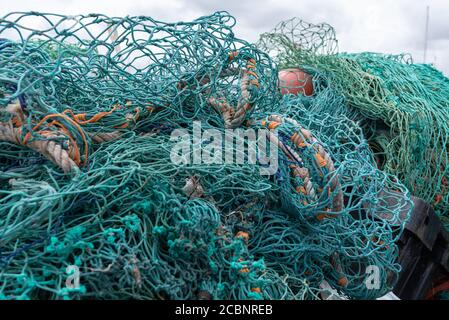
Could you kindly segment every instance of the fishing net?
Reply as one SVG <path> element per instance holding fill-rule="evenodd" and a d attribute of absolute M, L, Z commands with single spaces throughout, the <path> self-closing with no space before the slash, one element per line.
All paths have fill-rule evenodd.
<path fill-rule="evenodd" d="M 295 18 L 281 23 L 270 32 L 262 35 L 258 45 L 262 49 L 270 53 L 280 68 L 299 67 L 314 77 L 314 86 L 324 81 L 344 98 L 345 103 L 339 105 L 315 104 L 311 105 L 311 111 L 346 115 L 360 124 L 375 154 L 379 168 L 398 177 L 414 195 L 434 205 L 447 228 L 449 224 L 447 215 L 449 203 L 448 182 L 448 160 L 447 141 L 449 132 L 446 122 L 448 116 L 449 98 L 447 94 L 449 87 L 449 79 L 431 65 L 414 64 L 411 55 L 391 55 L 371 53 L 350 54 L 338 53 L 335 31 L 326 24 L 317 25 L 309 24 Z"/>
<path fill-rule="evenodd" d="M 312 97 L 280 96 L 277 87 L 277 69 L 269 56 L 233 34 L 234 18 L 224 11 L 189 22 L 165 23 L 146 17 L 110 18 L 102 15 L 70 16 L 34 13 L 11 13 L 0 20 L 0 296 L 5 299 L 321 299 L 324 282 L 348 298 L 374 299 L 391 290 L 399 272 L 396 242 L 412 207 L 408 190 L 393 176 L 377 169 L 374 156 L 360 126 L 344 114 L 321 113 L 317 106 L 325 105 L 330 109 L 341 109 L 346 101 L 331 84 L 323 80 Z M 265 147 L 244 139 L 244 150 L 235 150 L 234 156 L 242 155 L 243 162 L 220 162 L 217 157 L 208 158 L 213 145 L 221 147 L 224 142 L 212 143 L 234 128 L 246 134 L 263 132 L 270 144 L 278 147 L 277 168 L 272 174 L 261 174 L 265 167 L 258 152 L 256 163 L 249 161 L 251 153 Z M 215 134 L 203 134 L 195 141 L 195 127 L 197 123 Z M 367 276 L 373 267 L 377 270 L 376 280 L 368 286 Z M 173 150 L 184 150 L 182 161 L 173 161 Z M 79 270 L 79 286 L 66 282 Z M 191 162 L 198 153 L 211 161 Z"/>

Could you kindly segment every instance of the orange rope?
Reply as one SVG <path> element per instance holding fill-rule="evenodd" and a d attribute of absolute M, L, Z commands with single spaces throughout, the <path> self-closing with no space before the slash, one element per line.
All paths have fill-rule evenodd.
<path fill-rule="evenodd" d="M 260 85 L 258 81 L 256 80 L 251 80 L 250 83 L 251 84 L 257 87 L 258 88 L 260 88 Z"/>
<path fill-rule="evenodd" d="M 129 123 L 127 122 L 125 122 L 121 125 L 116 126 L 113 128 L 120 129 L 124 129 L 128 127 L 129 125 Z"/>
<path fill-rule="evenodd" d="M 54 118 L 60 117 L 68 121 L 76 127 L 80 133 L 82 137 L 83 142 L 85 146 L 85 150 L 84 153 L 85 158 L 83 162 L 83 166 L 87 163 L 88 157 L 88 145 L 86 137 L 83 130 L 82 129 L 78 123 L 64 114 L 49 114 L 40 120 L 39 123 L 34 126 L 31 131 L 26 134 L 22 142 L 25 145 L 32 136 L 32 132 L 37 130 L 43 123 L 49 119 Z"/>
<path fill-rule="evenodd" d="M 236 235 L 237 238 L 242 238 L 246 241 L 250 240 L 249 239 L 249 235 L 248 233 L 243 231 L 239 231 Z"/>
<path fill-rule="evenodd" d="M 238 51 L 233 51 L 229 53 L 229 61 L 231 61 L 238 56 Z"/>
<path fill-rule="evenodd" d="M 136 114 L 134 118 L 135 123 L 140 117 L 140 108 L 137 107 L 133 110 L 135 110 Z"/>
<path fill-rule="evenodd" d="M 74 162 L 79 166 L 81 161 L 79 148 L 75 140 L 72 136 L 69 131 L 64 125 L 59 122 L 55 120 L 53 120 L 49 125 L 49 126 L 53 126 L 54 125 L 60 127 L 63 133 L 64 132 L 66 134 L 70 141 L 73 146 L 74 152 L 75 150 L 75 154 L 73 158 Z M 42 132 L 43 131 L 38 132 L 41 134 Z"/>
<path fill-rule="evenodd" d="M 106 111 L 100 112 L 95 115 L 86 121 L 86 113 L 79 114 L 75 115 L 72 110 L 68 109 L 67 109 L 62 113 L 64 114 L 69 113 L 78 124 L 83 124 L 81 125 L 98 122 L 100 120 L 104 117 L 108 115 L 110 115 L 117 109 L 117 105 L 115 105 L 110 111 Z"/>
<path fill-rule="evenodd" d="M 447 281 L 441 284 L 436 287 L 432 288 L 429 292 L 426 297 L 427 300 L 432 299 L 436 295 L 441 292 L 445 291 L 449 291 L 449 281 Z"/>
<path fill-rule="evenodd" d="M 22 121 L 16 116 L 14 116 L 11 121 L 12 121 L 13 125 L 16 127 L 21 127 L 22 125 Z"/>
<path fill-rule="evenodd" d="M 247 74 L 250 75 L 251 75 L 257 79 L 258 79 L 258 75 L 253 71 L 247 71 Z"/>
<path fill-rule="evenodd" d="M 327 163 L 325 159 L 320 155 L 322 154 L 316 153 L 316 156 L 315 154 L 316 161 L 319 167 L 323 167 L 327 165 Z"/>

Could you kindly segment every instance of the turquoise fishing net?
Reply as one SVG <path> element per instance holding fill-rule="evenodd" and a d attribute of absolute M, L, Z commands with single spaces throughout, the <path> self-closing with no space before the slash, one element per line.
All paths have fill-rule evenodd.
<path fill-rule="evenodd" d="M 396 241 L 412 208 L 409 192 L 393 175 L 379 170 L 362 127 L 342 112 L 333 114 L 321 112 L 320 106 L 341 111 L 347 100 L 322 73 L 317 77 L 314 96 L 281 96 L 277 88 L 277 67 L 267 54 L 233 35 L 234 18 L 224 11 L 189 22 L 165 23 L 146 17 L 110 18 L 102 15 L 68 16 L 34 13 L 10 13 L 0 20 L 0 230 L 0 297 L 6 299 L 320 299 L 324 281 L 349 299 L 375 299 L 391 290 L 400 270 Z M 179 142 L 171 137 L 173 130 L 182 130 L 189 137 L 193 136 L 194 121 L 223 135 L 228 128 L 267 130 L 279 148 L 278 169 L 273 175 L 261 175 L 261 163 L 174 163 L 170 155 Z M 187 158 L 192 158 L 197 151 L 208 152 L 210 140 L 204 137 L 188 148 Z M 72 267 L 79 269 L 79 287 L 66 286 Z M 374 266 L 379 272 L 374 288 L 367 285 L 367 270 Z M 249 151 L 255 147 L 246 141 L 245 145 Z"/>
<path fill-rule="evenodd" d="M 270 53 L 280 68 L 298 67 L 313 75 L 315 83 L 325 81 L 344 98 L 345 103 L 340 105 L 316 104 L 309 106 L 315 112 L 329 112 L 333 114 L 344 114 L 360 124 L 375 154 L 379 168 L 398 177 L 414 195 L 423 199 L 434 206 L 440 215 L 443 222 L 448 226 L 447 210 L 449 201 L 448 186 L 448 154 L 447 149 L 448 129 L 447 122 L 449 102 L 448 90 L 449 86 L 449 79 L 432 66 L 414 63 L 412 57 L 406 54 L 392 55 L 373 53 L 362 53 L 356 54 L 338 53 L 338 44 L 334 30 L 327 24 L 314 25 L 296 18 L 279 23 L 272 31 L 262 35 L 258 43 L 259 48 Z"/>

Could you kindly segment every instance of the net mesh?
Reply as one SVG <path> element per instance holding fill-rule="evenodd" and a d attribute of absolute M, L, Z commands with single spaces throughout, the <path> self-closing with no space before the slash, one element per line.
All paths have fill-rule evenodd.
<path fill-rule="evenodd" d="M 270 32 L 262 34 L 258 43 L 259 48 L 268 52 L 280 68 L 301 68 L 314 77 L 314 86 L 318 87 L 324 82 L 335 90 L 344 99 L 344 103 L 330 105 L 326 103 L 310 105 L 311 111 L 344 114 L 360 124 L 375 154 L 379 168 L 398 177 L 414 195 L 423 199 L 434 206 L 446 227 L 449 227 L 447 213 L 449 200 L 447 179 L 448 171 L 448 157 L 447 146 L 448 128 L 446 124 L 449 102 L 447 94 L 449 79 L 431 65 L 415 64 L 409 54 L 391 55 L 376 53 L 362 53 L 358 54 L 338 53 L 335 32 L 327 25 L 312 25 L 295 18 L 281 23 Z"/>
<path fill-rule="evenodd" d="M 69 16 L 33 13 L 10 13 L 0 20 L 0 287 L 0 298 L 9 299 L 320 299 L 324 280 L 348 298 L 374 299 L 391 290 L 401 269 L 396 260 L 398 248 L 395 244 L 412 207 L 407 189 L 392 175 L 377 168 L 375 154 L 371 151 L 362 126 L 344 112 L 347 99 L 326 73 L 316 71 L 313 96 L 281 96 L 277 88 L 277 68 L 269 55 L 233 34 L 234 18 L 224 11 L 189 22 L 165 23 L 146 17 L 111 18 L 101 15 Z M 271 142 L 279 146 L 279 167 L 274 175 L 260 175 L 260 163 L 173 163 L 171 153 L 178 143 L 170 136 L 174 129 L 183 130 L 189 137 L 193 134 L 194 121 L 221 134 L 227 129 L 243 128 L 268 131 Z M 208 140 L 204 137 L 189 147 L 188 157 L 208 150 Z M 68 267 L 79 268 L 80 286 L 67 286 Z M 378 281 L 372 286 L 367 285 L 367 271 L 374 266 L 378 271 Z M 332 28 L 316 35 L 334 47 Z M 317 54 L 322 48 L 305 43 L 300 45 Z M 320 107 L 342 112 L 325 114 Z M 286 50 L 284 56 L 299 52 Z"/>

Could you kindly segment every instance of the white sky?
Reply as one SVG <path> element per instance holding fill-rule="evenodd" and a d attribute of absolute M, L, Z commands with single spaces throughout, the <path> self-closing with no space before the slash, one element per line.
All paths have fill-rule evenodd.
<path fill-rule="evenodd" d="M 34 11 L 60 13 L 71 15 L 86 13 L 101 13 L 112 16 L 137 15 L 148 15 L 158 20 L 172 21 L 189 20 L 221 10 L 226 10 L 237 18 L 237 24 L 234 30 L 237 36 L 251 42 L 256 41 L 260 33 L 269 31 L 279 22 L 296 16 L 306 21 L 314 23 L 326 22 L 335 27 L 339 41 L 340 51 L 354 52 L 367 51 L 390 53 L 398 53 L 407 52 L 413 54 L 415 62 L 422 62 L 423 57 L 426 6 L 430 5 L 430 20 L 428 62 L 433 63 L 449 76 L 449 0 L 424 0 L 420 1 L 398 0 L 250 0 L 112 0 L 0 0 L 0 17 L 12 11 Z"/>

